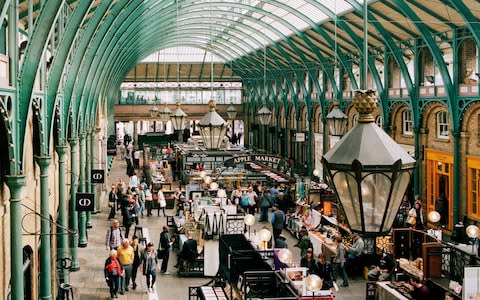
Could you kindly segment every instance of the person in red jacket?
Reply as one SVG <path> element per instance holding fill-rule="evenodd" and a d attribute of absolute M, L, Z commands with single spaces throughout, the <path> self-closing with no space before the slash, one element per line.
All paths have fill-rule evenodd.
<path fill-rule="evenodd" d="M 119 286 L 120 280 L 121 275 L 122 277 L 123 270 L 117 258 L 117 250 L 110 250 L 110 256 L 105 260 L 105 264 L 104 269 L 105 278 L 110 289 L 110 295 L 111 299 L 117 298 L 117 294 Z"/>

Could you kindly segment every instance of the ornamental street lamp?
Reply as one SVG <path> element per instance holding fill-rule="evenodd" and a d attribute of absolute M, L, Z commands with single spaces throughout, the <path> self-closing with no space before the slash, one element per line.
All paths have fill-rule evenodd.
<path fill-rule="evenodd" d="M 333 109 L 330 111 L 326 117 L 328 126 L 329 128 L 330 135 L 335 136 L 342 136 L 345 134 L 347 127 L 347 121 L 348 117 L 338 108 L 338 103 L 336 102 L 335 101 Z"/>
<path fill-rule="evenodd" d="M 372 114 L 377 104 L 377 99 L 373 90 L 361 91 L 356 91 L 353 101 L 359 115 L 358 124 L 351 130 L 327 153 L 322 157 L 322 163 L 333 186 L 346 215 L 347 220 L 352 231 L 367 235 L 374 235 L 389 232 L 410 180 L 412 171 L 415 166 L 415 160 L 398 144 L 380 128 L 376 124 Z"/>
<path fill-rule="evenodd" d="M 210 100 L 208 103 L 210 110 L 199 122 L 198 125 L 200 129 L 200 133 L 206 149 L 212 150 L 213 149 L 219 149 L 222 143 L 223 143 L 223 139 L 226 133 L 227 128 L 227 124 L 225 120 L 215 111 L 216 104 L 214 100 Z"/>

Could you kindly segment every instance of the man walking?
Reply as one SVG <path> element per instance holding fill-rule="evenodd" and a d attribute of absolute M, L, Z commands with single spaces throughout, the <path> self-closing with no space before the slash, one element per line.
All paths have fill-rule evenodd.
<path fill-rule="evenodd" d="M 121 246 L 122 241 L 123 237 L 122 233 L 120 229 L 120 224 L 118 220 L 114 219 L 111 224 L 112 224 L 109 230 L 107 231 L 106 238 L 105 242 L 106 250 L 115 250 L 119 247 Z"/>
<path fill-rule="evenodd" d="M 130 279 L 132 275 L 132 267 L 134 260 L 134 251 L 130 244 L 129 239 L 124 239 L 121 246 L 117 250 L 118 257 L 121 265 L 124 271 L 124 275 L 121 279 L 120 286 L 120 294 L 124 295 L 124 291 L 129 291 L 128 285 L 129 286 Z"/>
<path fill-rule="evenodd" d="M 274 204 L 272 208 L 272 215 L 271 220 L 273 232 L 274 241 L 276 241 L 282 232 L 284 224 L 285 218 L 285 213 L 281 210 L 279 209 L 277 204 Z"/>

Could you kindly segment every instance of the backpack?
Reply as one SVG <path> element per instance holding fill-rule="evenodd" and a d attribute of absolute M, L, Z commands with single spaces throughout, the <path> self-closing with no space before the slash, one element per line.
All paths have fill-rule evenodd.
<path fill-rule="evenodd" d="M 110 247 L 113 241 L 113 227 L 110 227 L 109 236 L 109 241 Z M 120 239 L 123 240 L 123 235 L 121 230 L 119 227 L 120 235 Z"/>

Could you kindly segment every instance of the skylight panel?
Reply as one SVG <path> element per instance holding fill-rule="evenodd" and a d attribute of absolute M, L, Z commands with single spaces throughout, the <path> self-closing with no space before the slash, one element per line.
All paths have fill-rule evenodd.
<path fill-rule="evenodd" d="M 300 18 L 290 13 L 286 15 L 281 18 L 283 19 L 294 26 L 297 30 L 301 30 L 305 28 L 309 27 L 309 24 Z"/>
<path fill-rule="evenodd" d="M 151 54 L 141 61 L 144 62 L 155 62 L 159 59 L 161 63 L 166 62 L 168 63 L 173 62 L 190 63 L 201 62 L 204 60 L 205 50 L 199 48 L 187 47 L 173 47 L 171 48 L 167 48 Z M 218 56 L 209 52 L 207 52 L 205 60 L 211 61 L 213 58 L 213 62 L 224 62 L 225 60 Z"/>
<path fill-rule="evenodd" d="M 326 14 L 319 9 L 313 5 L 308 3 L 305 3 L 305 4 L 298 8 L 298 9 L 301 13 L 305 15 L 315 23 L 319 23 L 327 19 L 328 18 Z"/>

